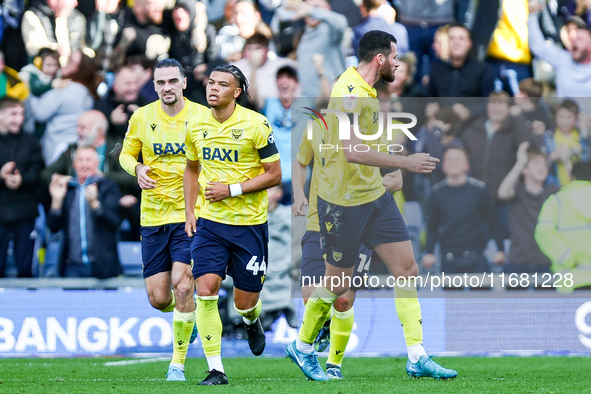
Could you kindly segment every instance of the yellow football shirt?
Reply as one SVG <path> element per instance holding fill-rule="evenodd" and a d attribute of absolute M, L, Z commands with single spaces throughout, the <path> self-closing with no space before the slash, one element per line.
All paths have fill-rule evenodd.
<path fill-rule="evenodd" d="M 318 190 L 319 197 L 331 203 L 343 206 L 356 206 L 371 202 L 375 200 L 385 193 L 379 168 L 346 162 L 345 156 L 339 136 L 339 123 L 337 117 L 333 114 L 326 114 L 325 118 L 329 129 L 324 133 L 326 145 L 334 145 L 335 149 L 323 150 L 324 163 L 323 170 L 320 176 L 320 183 L 324 186 Z M 354 67 L 350 67 L 340 76 L 331 93 L 328 109 L 337 110 L 349 114 L 358 114 L 359 129 L 363 135 L 373 135 L 377 133 L 379 125 L 379 103 L 375 89 L 366 83 Z M 370 146 L 379 143 L 375 139 L 361 142 Z M 336 147 L 341 148 L 337 152 Z"/>
<path fill-rule="evenodd" d="M 270 124 L 263 115 L 236 104 L 234 112 L 222 125 L 214 118 L 211 110 L 193 117 L 189 123 L 186 141 L 188 160 L 199 161 L 201 168 L 199 182 L 202 194 L 208 182 L 221 182 L 227 184 L 232 184 L 244 182 L 265 172 L 262 164 L 279 160 Z M 199 217 L 230 225 L 253 225 L 265 223 L 267 219 L 268 198 L 266 190 L 227 198 L 219 202 L 211 203 L 204 201 L 200 208 Z M 261 152 L 272 153 L 261 158 Z"/>
<path fill-rule="evenodd" d="M 185 222 L 183 184 L 183 176 L 186 163 L 186 152 L 185 139 L 187 126 L 191 117 L 207 111 L 207 107 L 190 101 L 185 98 L 185 106 L 176 116 L 171 117 L 162 110 L 160 100 L 147 105 L 136 110 L 129 120 L 129 126 L 124 141 L 120 159 L 121 166 L 130 174 L 136 176 L 135 169 L 138 163 L 137 159 L 141 151 L 144 165 L 150 166 L 151 170 L 147 175 L 156 181 L 156 188 L 142 190 L 140 225 L 145 226 L 158 226 L 171 223 L 180 223 Z"/>
<path fill-rule="evenodd" d="M 308 200 L 308 204 L 309 208 L 307 216 L 307 230 L 318 232 L 320 231 L 317 207 L 317 193 L 319 182 L 320 174 L 322 171 L 323 163 L 321 153 L 318 148 L 319 148 L 320 144 L 324 144 L 322 132 L 315 127 L 312 140 L 307 139 L 305 133 L 301 138 L 297 153 L 295 158 L 303 165 L 309 165 L 312 160 L 314 160 L 314 167 L 312 171 L 310 185 Z"/>

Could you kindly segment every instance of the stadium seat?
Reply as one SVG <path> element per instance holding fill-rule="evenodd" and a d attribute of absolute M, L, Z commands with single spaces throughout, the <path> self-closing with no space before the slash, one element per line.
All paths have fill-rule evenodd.
<path fill-rule="evenodd" d="M 122 242 L 118 242 L 118 249 L 119 257 L 121 264 L 123 268 L 123 275 L 127 277 L 142 277 L 142 267 L 141 246 L 141 242 L 124 242 L 120 241 Z"/>

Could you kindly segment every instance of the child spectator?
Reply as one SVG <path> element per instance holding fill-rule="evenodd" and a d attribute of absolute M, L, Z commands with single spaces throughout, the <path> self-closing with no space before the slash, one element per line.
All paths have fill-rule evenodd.
<path fill-rule="evenodd" d="M 60 69 L 59 58 L 59 53 L 53 49 L 44 48 L 40 50 L 39 55 L 35 58 L 34 63 L 23 67 L 19 73 L 21 80 L 27 84 L 32 94 L 36 96 L 40 96 L 52 88 L 52 83 Z"/>
<path fill-rule="evenodd" d="M 544 187 L 548 174 L 548 168 L 546 156 L 538 150 L 529 148 L 529 142 L 522 142 L 518 149 L 516 162 L 499 187 L 498 198 L 509 203 L 509 228 L 511 244 L 508 262 L 504 267 L 505 273 L 532 273 L 539 272 L 543 273 L 550 272 L 550 259 L 541 252 L 534 238 L 535 227 L 543 204 L 550 195 L 558 191 L 558 187 L 552 184 Z"/>
<path fill-rule="evenodd" d="M 576 127 L 579 115 L 579 107 L 574 101 L 567 99 L 560 104 L 557 110 L 555 120 L 557 126 L 554 132 L 548 130 L 544 136 L 545 144 L 551 163 L 551 174 L 549 178 L 549 182 L 560 186 L 564 185 L 570 181 L 570 175 L 573 163 L 577 161 L 588 161 L 589 157 L 587 145 L 582 137 Z"/>

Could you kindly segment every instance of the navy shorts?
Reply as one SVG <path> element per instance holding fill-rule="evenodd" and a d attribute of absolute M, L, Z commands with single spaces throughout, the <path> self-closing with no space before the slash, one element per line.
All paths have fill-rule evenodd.
<path fill-rule="evenodd" d="M 320 245 L 321 235 L 319 232 L 311 231 L 306 231 L 301 241 L 302 249 L 302 254 L 300 272 L 300 286 L 320 283 L 325 274 L 325 262 Z M 354 290 L 359 290 L 367 288 L 367 283 L 365 283 L 364 277 L 369 275 L 369 270 L 371 262 L 372 250 L 369 249 L 362 243 L 359 248 L 357 260 L 352 280 L 352 284 L 351 288 Z"/>
<path fill-rule="evenodd" d="M 263 286 L 268 264 L 268 228 L 267 223 L 256 225 L 249 225 L 243 226 L 223 224 L 199 217 L 197 224 L 197 231 L 191 242 L 191 254 L 194 260 L 193 275 L 195 279 L 206 274 L 215 274 L 224 279 L 226 274 L 232 276 L 236 288 L 243 291 L 252 292 L 260 292 Z"/>
<path fill-rule="evenodd" d="M 333 204 L 318 198 L 318 210 L 321 239 L 322 254 L 326 254 L 326 261 L 333 266 L 344 268 L 352 267 L 356 264 L 359 248 L 362 243 L 371 250 L 376 245 L 384 243 L 401 242 L 411 240 L 404 221 L 392 195 L 385 192 L 380 198 L 369 203 L 350 207 Z"/>
<path fill-rule="evenodd" d="M 172 271 L 172 262 L 179 262 L 191 265 L 190 240 L 185 231 L 185 223 L 173 223 L 160 226 L 141 227 L 140 233 L 141 235 L 143 278 L 147 278 L 161 272 Z"/>

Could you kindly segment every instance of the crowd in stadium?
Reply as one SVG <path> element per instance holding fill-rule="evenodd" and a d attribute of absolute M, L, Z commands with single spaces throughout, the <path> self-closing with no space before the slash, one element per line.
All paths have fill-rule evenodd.
<path fill-rule="evenodd" d="M 2 0 L 0 22 L 0 273 L 4 278 L 10 239 L 16 268 L 10 272 L 19 277 L 37 276 L 32 263 L 47 236 L 38 226 L 40 213 L 51 232 L 63 231 L 66 236 L 62 264 L 101 260 L 102 271 L 69 271 L 67 276 L 110 278 L 122 273 L 117 252 L 117 241 L 139 241 L 141 191 L 135 178 L 122 169 L 118 161 L 129 118 L 137 108 L 157 100 L 152 77 L 155 62 L 168 57 L 179 60 L 189 81 L 184 97 L 207 106 L 204 87 L 213 68 L 231 62 L 242 70 L 251 85 L 249 107 L 264 114 L 270 121 L 281 158 L 283 188 L 269 194 L 270 203 L 271 240 L 282 248 L 275 258 L 280 260 L 289 255 L 289 206 L 291 202 L 291 164 L 298 146 L 292 143 L 292 97 L 329 97 L 332 82 L 350 66 L 357 65 L 356 50 L 360 37 L 369 30 L 387 30 L 397 38 L 399 68 L 394 82 L 377 84 L 376 91 L 387 110 L 406 111 L 417 114 L 416 141 L 404 140 L 404 154 L 424 151 L 442 160 L 431 175 L 405 173 L 403 190 L 396 195 L 399 204 L 416 201 L 426 237 L 414 247 L 422 270 L 440 272 L 550 272 L 551 264 L 561 264 L 560 256 L 544 249 L 544 240 L 553 235 L 536 227 L 543 202 L 560 188 L 568 188 L 572 178 L 591 182 L 590 167 L 583 165 L 591 159 L 591 13 L 585 0 L 511 1 L 441 0 L 203 0 L 28 0 Z M 92 145 L 99 154 L 98 162 L 74 154 L 79 146 Z M 94 187 L 78 188 L 89 178 L 108 184 L 100 195 Z M 497 246 L 496 254 L 483 254 L 492 238 Z M 178 147 L 162 146 L 163 154 Z M 591 253 L 579 244 L 587 260 Z M 69 187 L 58 180 L 69 179 Z"/>

